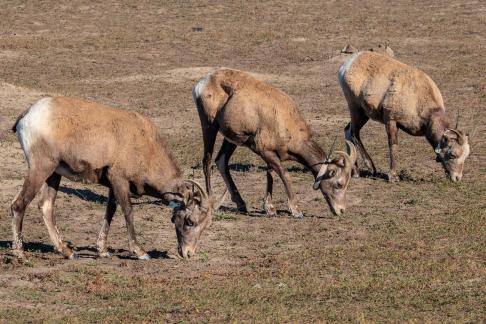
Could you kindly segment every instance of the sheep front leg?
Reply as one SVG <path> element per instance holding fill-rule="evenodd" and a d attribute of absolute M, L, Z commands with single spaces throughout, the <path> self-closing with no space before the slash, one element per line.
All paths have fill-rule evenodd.
<path fill-rule="evenodd" d="M 111 255 L 107 250 L 106 246 L 106 242 L 111 223 L 114 215 L 116 211 L 116 200 L 112 189 L 110 189 L 109 194 L 105 216 L 103 222 L 98 238 L 97 243 L 97 247 L 98 253 L 100 257 L 110 257 Z"/>
<path fill-rule="evenodd" d="M 396 171 L 396 159 L 398 147 L 398 130 L 397 125 L 395 120 L 389 118 L 385 120 L 386 131 L 388 138 L 389 149 L 390 161 L 390 170 L 388 174 L 388 182 L 398 182 L 399 178 Z"/>
<path fill-rule="evenodd" d="M 281 179 L 285 187 L 288 198 L 288 205 L 291 213 L 293 217 L 299 218 L 303 218 L 303 214 L 299 209 L 296 202 L 295 196 L 293 192 L 291 184 L 290 177 L 288 173 L 281 163 L 280 159 L 276 153 L 272 151 L 266 151 L 261 154 L 262 157 L 273 170 L 275 170 Z"/>
<path fill-rule="evenodd" d="M 147 260 L 151 257 L 141 248 L 136 239 L 136 235 L 133 222 L 133 210 L 130 198 L 129 183 L 125 178 L 110 174 L 109 178 L 116 200 L 121 207 L 122 210 L 125 217 L 129 241 L 129 250 L 133 253 L 140 259 Z"/>
<path fill-rule="evenodd" d="M 266 193 L 264 201 L 264 209 L 268 216 L 275 216 L 277 215 L 275 205 L 274 207 L 272 199 L 273 191 L 273 174 L 274 170 L 272 169 L 270 165 L 268 165 L 267 176 L 267 182 Z"/>
<path fill-rule="evenodd" d="M 232 201 L 236 203 L 239 212 L 247 213 L 248 212 L 246 204 L 242 198 L 231 176 L 228 163 L 237 146 L 225 139 L 224 139 L 221 147 L 216 158 L 216 163 L 217 167 L 220 172 L 225 184 L 231 195 Z"/>

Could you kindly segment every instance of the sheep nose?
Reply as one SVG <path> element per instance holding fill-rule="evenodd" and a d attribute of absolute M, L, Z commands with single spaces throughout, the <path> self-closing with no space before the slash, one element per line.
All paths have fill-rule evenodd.
<path fill-rule="evenodd" d="M 188 257 L 187 250 L 180 247 L 179 246 L 178 251 L 179 256 L 185 259 L 189 258 Z"/>
<path fill-rule="evenodd" d="M 186 259 L 190 258 L 195 255 L 195 248 L 192 248 L 188 246 L 184 246 L 182 247 L 178 247 L 178 253 L 182 258 Z"/>
<path fill-rule="evenodd" d="M 452 181 L 455 182 L 459 182 L 462 178 L 462 176 L 460 175 L 454 175 L 456 176 L 452 176 Z"/>

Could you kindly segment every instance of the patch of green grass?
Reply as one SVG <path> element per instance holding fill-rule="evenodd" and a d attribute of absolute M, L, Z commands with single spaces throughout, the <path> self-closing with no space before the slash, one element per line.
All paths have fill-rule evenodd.
<path fill-rule="evenodd" d="M 209 260 L 209 255 L 207 251 L 199 251 L 199 253 L 198 254 L 201 261 L 206 262 Z"/>
<path fill-rule="evenodd" d="M 219 210 L 213 214 L 213 221 L 230 220 L 228 221 L 237 220 L 237 217 L 230 213 L 225 212 L 220 210 Z"/>
<path fill-rule="evenodd" d="M 1 307 L 0 305 L 0 317 L 1 321 L 5 323 L 22 322 L 34 322 L 40 320 L 45 317 L 38 315 L 39 311 L 36 309 L 31 309 L 20 307 L 13 307 L 5 306 Z"/>

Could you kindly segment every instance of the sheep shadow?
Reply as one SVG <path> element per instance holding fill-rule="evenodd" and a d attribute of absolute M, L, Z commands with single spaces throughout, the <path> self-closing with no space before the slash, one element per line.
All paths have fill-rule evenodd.
<path fill-rule="evenodd" d="M 434 180 L 423 178 L 424 177 L 417 178 L 413 176 L 408 172 L 406 170 L 402 170 L 398 172 L 398 175 L 400 182 L 409 182 L 413 183 L 420 182 L 435 182 Z M 388 175 L 385 173 L 377 171 L 376 173 L 373 172 L 369 170 L 361 170 L 360 169 L 359 174 L 361 178 L 368 178 L 374 180 L 381 180 L 388 181 Z"/>
<path fill-rule="evenodd" d="M 97 249 L 93 246 L 80 246 L 75 249 L 79 257 L 94 258 L 99 258 Z M 128 250 L 124 249 L 118 249 L 108 248 L 108 252 L 114 257 L 119 259 L 130 260 L 137 260 L 137 257 L 131 254 Z M 159 251 L 154 249 L 147 252 L 151 259 L 169 259 L 168 251 Z"/>
<path fill-rule="evenodd" d="M 24 250 L 27 252 L 44 254 L 53 253 L 57 253 L 53 245 L 51 245 L 39 242 L 24 242 Z M 79 258 L 88 258 L 95 259 L 99 258 L 97 249 L 93 246 L 79 246 L 74 248 Z M 128 250 L 124 249 L 115 249 L 109 248 L 108 251 L 115 257 L 119 259 L 129 259 L 136 260 L 137 258 L 131 254 Z M 152 259 L 169 259 L 168 251 L 159 251 L 154 249 L 147 252 Z M 12 241 L 0 241 L 0 250 L 10 250 L 12 246 Z M 73 247 L 71 243 L 67 242 L 69 247 Z"/>
<path fill-rule="evenodd" d="M 83 200 L 96 203 L 105 204 L 108 200 L 106 196 L 98 194 L 88 189 L 79 189 L 69 188 L 64 186 L 60 186 L 59 191 L 66 194 L 73 196 L 75 196 Z"/>
<path fill-rule="evenodd" d="M 265 211 L 263 209 L 261 210 L 251 210 L 246 213 L 240 211 L 235 207 L 220 206 L 219 211 L 224 212 L 247 216 L 250 217 L 260 218 L 264 218 L 266 217 L 271 218 L 288 217 L 293 218 L 291 214 L 288 210 L 279 209 L 276 216 L 271 216 L 267 215 Z"/>
<path fill-rule="evenodd" d="M 50 253 L 55 251 L 54 247 L 51 245 L 46 244 L 39 242 L 28 242 L 24 243 L 24 250 L 28 252 Z M 10 241 L 0 241 L 0 249 L 10 250 L 12 246 L 12 242 Z"/>
<path fill-rule="evenodd" d="M 375 172 L 368 170 L 359 170 L 359 177 L 362 178 L 368 178 L 374 180 L 383 180 L 387 181 L 388 180 L 388 176 L 386 173 L 380 172 L 379 171 Z"/>
<path fill-rule="evenodd" d="M 85 201 L 97 203 L 102 204 L 106 204 L 108 200 L 106 196 L 98 194 L 88 189 L 77 189 L 61 186 L 59 189 L 59 191 L 68 195 L 74 196 Z M 132 205 L 142 205 L 149 204 L 160 205 L 164 205 L 163 201 L 159 199 L 154 199 L 142 201 L 132 201 Z"/>
<path fill-rule="evenodd" d="M 260 172 L 265 172 L 268 170 L 268 166 L 257 165 L 250 163 L 232 163 L 234 164 L 229 164 L 228 167 L 230 171 L 239 172 L 249 172 L 253 171 Z M 288 172 L 293 173 L 302 173 L 311 172 L 305 167 L 295 166 L 291 166 L 286 168 Z M 198 169 L 202 166 L 198 165 L 194 167 L 192 168 L 194 169 Z M 213 165 L 212 167 L 213 171 L 215 168 Z"/>

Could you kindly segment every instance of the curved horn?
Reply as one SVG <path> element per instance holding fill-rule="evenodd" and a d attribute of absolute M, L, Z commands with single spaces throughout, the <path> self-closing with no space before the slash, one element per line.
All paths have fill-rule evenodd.
<path fill-rule="evenodd" d="M 450 131 L 454 133 L 459 137 L 462 137 L 463 135 L 461 132 L 456 129 L 448 129 L 448 131 Z"/>
<path fill-rule="evenodd" d="M 357 159 L 357 153 L 355 145 L 350 141 L 349 140 L 345 140 L 345 141 L 347 148 L 348 153 L 351 161 L 352 161 L 352 164 L 355 164 Z"/>
<path fill-rule="evenodd" d="M 219 199 L 214 202 L 213 201 L 212 207 L 214 211 L 217 211 L 225 200 L 226 200 L 227 197 L 229 192 L 226 188 L 225 191 L 222 195 L 221 195 Z"/>
<path fill-rule="evenodd" d="M 184 180 L 188 183 L 195 186 L 201 194 L 201 198 L 204 200 L 208 199 L 208 196 L 204 189 L 195 181 L 188 179 L 186 180 Z"/>
<path fill-rule="evenodd" d="M 460 114 L 460 110 L 458 108 L 457 113 L 456 122 L 455 129 L 459 128 L 458 127 Z"/>
<path fill-rule="evenodd" d="M 316 177 L 313 187 L 314 190 L 317 190 L 319 187 L 322 180 L 322 176 L 326 173 L 328 166 L 328 164 L 324 162 L 320 169 Z"/>
<path fill-rule="evenodd" d="M 327 159 L 329 160 L 331 155 L 333 152 L 337 138 L 337 136 L 335 136 L 335 137 L 329 151 L 327 155 Z"/>
<path fill-rule="evenodd" d="M 459 131 L 455 129 L 448 129 L 446 132 L 450 131 L 451 132 L 455 133 L 457 136 L 457 140 L 460 145 L 463 145 L 464 143 L 464 135 Z"/>

